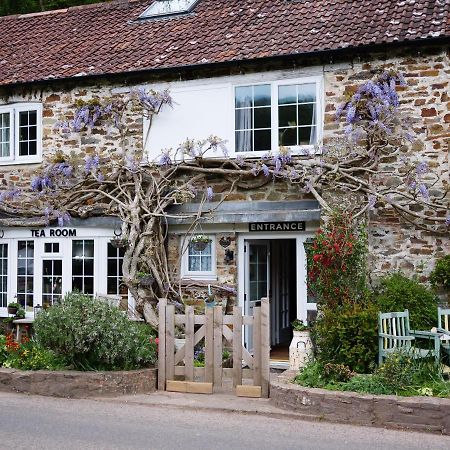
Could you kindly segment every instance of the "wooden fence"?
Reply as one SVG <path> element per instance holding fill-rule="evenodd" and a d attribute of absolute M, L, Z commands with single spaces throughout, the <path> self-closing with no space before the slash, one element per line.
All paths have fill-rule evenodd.
<path fill-rule="evenodd" d="M 237 395 L 269 397 L 269 341 L 270 319 L 269 299 L 263 298 L 260 306 L 253 307 L 253 316 L 242 315 L 242 307 L 233 307 L 233 315 L 224 315 L 222 306 L 206 307 L 204 314 L 195 314 L 193 306 L 185 306 L 185 314 L 175 314 L 174 305 L 167 305 L 167 299 L 159 299 L 159 337 L 158 390 L 173 390 L 187 392 L 212 393 L 214 387 L 222 387 L 224 378 L 231 376 Z M 194 349 L 204 338 L 204 367 L 194 367 Z M 243 344 L 243 327 L 251 327 L 253 339 L 253 354 L 249 352 Z M 232 350 L 232 368 L 223 368 L 223 348 L 224 340 Z M 184 327 L 185 335 L 185 343 L 177 351 L 175 345 L 175 327 Z M 244 383 L 244 379 L 253 380 L 253 384 Z"/>

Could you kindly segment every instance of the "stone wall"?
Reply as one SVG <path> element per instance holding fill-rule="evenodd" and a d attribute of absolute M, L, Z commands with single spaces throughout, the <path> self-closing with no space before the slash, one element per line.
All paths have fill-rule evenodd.
<path fill-rule="evenodd" d="M 450 399 L 423 397 L 400 397 L 388 395 L 379 395 L 379 396 L 349 392 L 331 391 L 322 389 L 308 388 L 294 384 L 288 382 L 296 375 L 292 372 L 285 372 L 277 381 L 271 382 L 270 391 L 270 402 L 278 407 L 303 414 L 304 418 L 350 424 L 436 432 L 450 436 L 450 416 L 448 412 L 450 405 Z"/>
<path fill-rule="evenodd" d="M 0 368 L 0 391 L 7 392 L 17 392 L 36 395 L 71 398 L 103 397 L 123 395 L 150 393 L 156 391 L 157 370 L 152 368 L 132 371 L 108 372 L 49 371 L 24 371 L 13 369 Z"/>
<path fill-rule="evenodd" d="M 417 49 L 404 49 L 390 54 L 367 54 L 364 60 L 348 60 L 332 65 L 316 66 L 323 74 L 325 82 L 325 141 L 342 132 L 342 126 L 335 122 L 335 112 L 338 105 L 361 83 L 372 76 L 373 72 L 382 69 L 395 69 L 404 73 L 408 84 L 401 92 L 402 109 L 413 121 L 416 138 L 409 153 L 419 161 L 425 160 L 440 179 L 430 192 L 431 196 L 440 196 L 449 186 L 449 154 L 448 150 L 450 115 L 449 79 L 450 71 L 448 54 L 441 48 L 433 49 L 422 48 L 419 53 Z M 117 82 L 104 81 L 92 84 L 75 85 L 51 84 L 2 93 L 0 103 L 26 100 L 43 101 L 43 136 L 44 156 L 49 157 L 56 151 L 74 152 L 81 157 L 93 152 L 117 148 L 118 135 L 109 130 L 96 130 L 91 135 L 82 138 L 76 135 L 64 136 L 54 130 L 55 123 L 74 108 L 75 102 L 80 99 L 87 101 L 97 96 L 101 98 L 121 94 L 124 88 L 131 87 Z M 418 273 L 424 281 L 434 265 L 434 260 L 450 252 L 449 236 L 438 236 L 414 228 L 397 217 L 388 206 L 370 214 L 369 236 L 371 272 L 374 278 L 390 271 L 400 269 L 408 274 Z M 300 192 L 296 186 L 280 182 L 263 180 L 250 190 L 236 188 L 230 193 L 228 183 L 222 180 L 210 180 L 214 190 L 214 200 L 252 201 L 259 200 L 275 201 L 308 198 L 307 194 Z M 20 186 L 25 186 L 33 172 L 38 169 L 37 165 L 25 167 L 17 166 L 0 166 L 0 183 L 4 186 L 14 183 Z M 130 143 L 138 149 L 142 148 L 142 115 L 132 111 L 128 117 L 128 124 L 132 132 Z M 235 266 L 223 264 L 222 249 L 217 252 L 219 283 L 235 279 Z M 395 185 L 403 168 L 401 160 L 389 162 L 389 168 L 394 174 L 381 181 L 390 185 Z M 172 264 L 178 261 L 176 238 L 169 240 L 169 258 Z M 151 83 L 151 78 L 138 80 Z M 179 267 L 173 266 L 176 272 Z"/>

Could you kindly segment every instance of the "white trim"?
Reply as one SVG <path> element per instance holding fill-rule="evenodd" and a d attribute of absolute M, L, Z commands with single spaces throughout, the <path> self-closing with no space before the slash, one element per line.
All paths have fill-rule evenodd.
<path fill-rule="evenodd" d="M 316 89 L 316 105 L 317 109 L 316 114 L 316 143 L 313 145 L 298 145 L 288 147 L 293 155 L 304 155 L 320 153 L 320 148 L 323 141 L 324 113 L 324 78 L 321 74 L 320 76 L 312 76 L 292 78 L 287 78 L 279 80 L 270 80 L 254 82 L 249 81 L 247 82 L 232 83 L 232 115 L 233 131 L 229 151 L 231 159 L 240 156 L 245 158 L 260 157 L 268 153 L 266 151 L 236 152 L 235 101 L 235 89 L 239 87 L 267 85 L 271 85 L 271 149 L 272 153 L 277 152 L 280 146 L 278 140 L 279 125 L 278 108 L 278 86 L 309 84 L 315 83 Z"/>
<path fill-rule="evenodd" d="M 181 236 L 179 243 L 180 247 L 181 257 L 181 279 L 205 280 L 209 280 L 213 281 L 217 280 L 217 265 L 216 234 L 206 234 L 211 240 L 211 271 L 189 271 L 188 268 L 189 267 L 188 260 L 188 249 L 187 240 L 190 238 L 186 236 Z"/>
<path fill-rule="evenodd" d="M 34 241 L 34 271 L 33 275 L 34 291 L 33 305 L 42 304 L 42 261 L 46 259 L 59 259 L 63 261 L 62 287 L 63 296 L 72 290 L 72 241 L 77 240 L 94 240 L 94 295 L 107 292 L 107 243 L 114 237 L 112 228 L 87 228 L 67 227 L 67 229 L 75 229 L 77 235 L 68 237 L 50 237 L 50 230 L 64 230 L 65 228 L 43 228 L 46 234 L 45 238 L 33 236 L 32 230 L 37 230 L 37 228 L 3 228 L 4 236 L 0 241 L 8 245 L 8 280 L 7 303 L 15 301 L 14 297 L 17 291 L 18 263 L 17 259 L 18 241 Z M 60 243 L 59 253 L 44 253 L 44 243 Z M 0 307 L 0 317 L 7 317 L 7 307 Z M 129 307 L 134 306 L 134 301 L 129 293 L 128 300 Z M 32 318 L 34 312 L 28 311 L 25 317 Z"/>
<path fill-rule="evenodd" d="M 238 277 L 238 303 L 244 310 L 246 305 L 244 305 L 245 283 L 245 264 L 246 260 L 244 250 L 245 241 L 250 240 L 296 239 L 296 245 L 297 279 L 296 281 L 297 301 L 297 318 L 306 321 L 308 311 L 318 309 L 315 303 L 307 303 L 307 287 L 306 264 L 306 257 L 304 249 L 304 244 L 307 239 L 314 237 L 314 232 L 309 232 L 297 233 L 293 232 L 275 233 L 269 233 L 246 232 L 238 234 L 238 253 L 237 257 Z"/>
<path fill-rule="evenodd" d="M 17 103 L 6 105 L 0 105 L 0 113 L 10 112 L 10 157 L 0 157 L 0 165 L 24 164 L 37 163 L 42 162 L 42 103 L 32 102 L 27 103 Z M 26 111 L 36 111 L 36 155 L 28 156 L 30 155 L 19 156 L 19 113 Z"/>

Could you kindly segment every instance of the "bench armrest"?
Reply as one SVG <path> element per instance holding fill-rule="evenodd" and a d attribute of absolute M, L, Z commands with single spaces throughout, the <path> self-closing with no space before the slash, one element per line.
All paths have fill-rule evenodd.
<path fill-rule="evenodd" d="M 413 340 L 416 338 L 413 336 L 397 336 L 384 333 L 379 333 L 379 337 L 391 339 L 398 340 Z"/>
<path fill-rule="evenodd" d="M 423 338 L 427 337 L 431 337 L 436 338 L 434 337 L 439 337 L 439 334 L 435 332 L 427 331 L 422 331 L 410 330 L 410 334 L 416 337 Z"/>

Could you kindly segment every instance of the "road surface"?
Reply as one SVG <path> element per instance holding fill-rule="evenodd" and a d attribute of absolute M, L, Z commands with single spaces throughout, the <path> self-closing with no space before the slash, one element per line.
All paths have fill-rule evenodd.
<path fill-rule="evenodd" d="M 290 418 L 281 419 L 236 413 L 198 411 L 190 409 L 179 409 L 90 400 L 73 400 L 0 393 L 0 449 L 41 449 L 50 450 L 93 449 L 98 450 L 109 449 L 202 450 L 223 449 L 267 450 L 278 449 L 330 449 L 359 450 L 363 449 L 430 450 L 450 449 L 450 438 L 439 435 L 303 421 Z"/>

